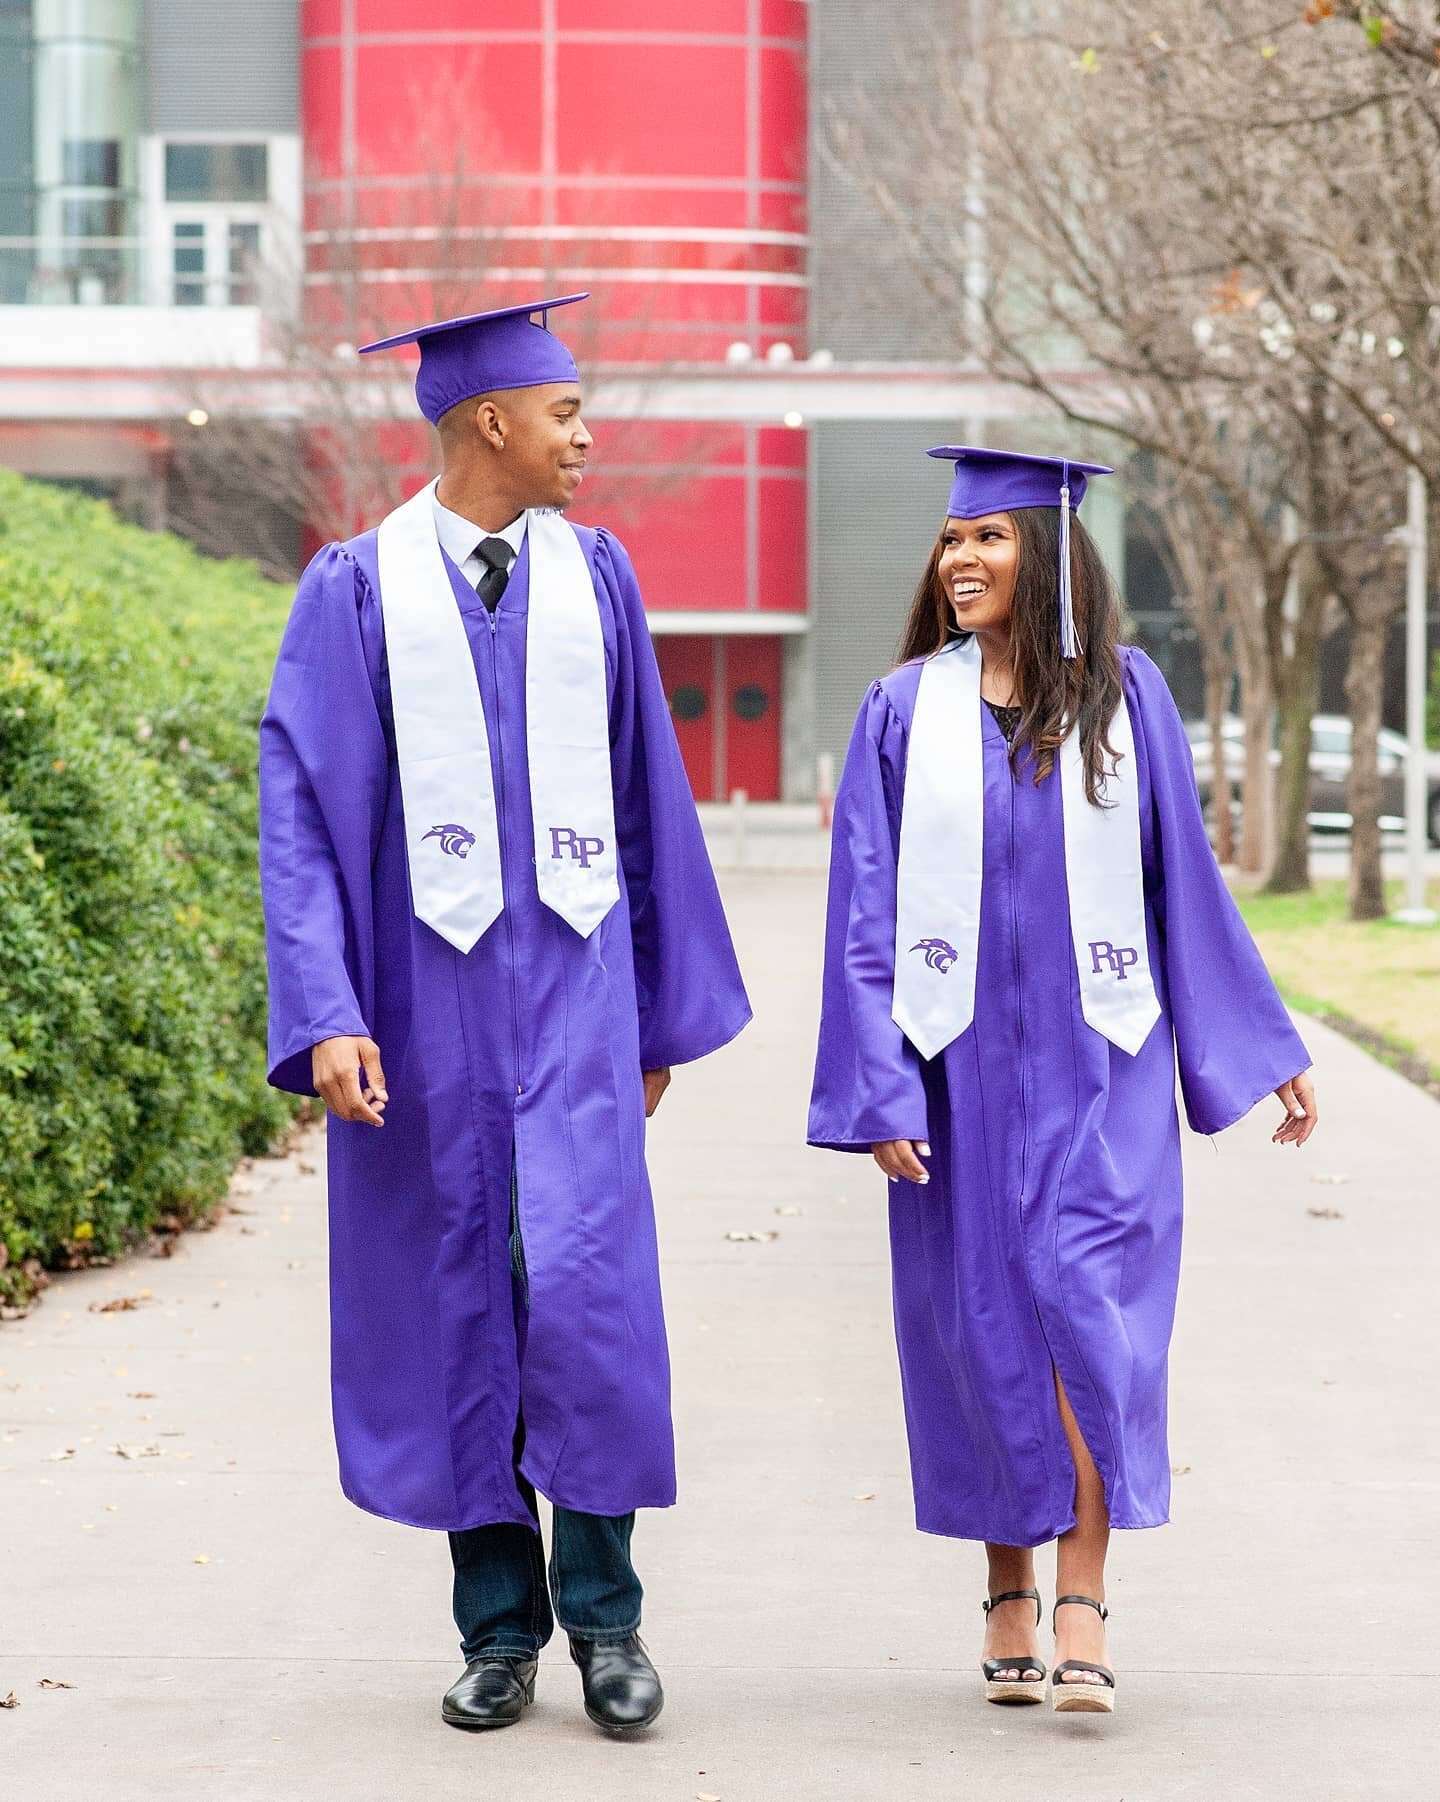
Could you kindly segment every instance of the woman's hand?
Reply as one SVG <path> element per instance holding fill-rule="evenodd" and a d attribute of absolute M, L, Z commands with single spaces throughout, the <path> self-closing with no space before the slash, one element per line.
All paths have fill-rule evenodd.
<path fill-rule="evenodd" d="M 890 1180 L 907 1180 L 921 1184 L 927 1183 L 931 1178 L 919 1159 L 930 1156 L 930 1147 L 927 1143 L 908 1140 L 898 1140 L 872 1143 L 872 1156 Z"/>
<path fill-rule="evenodd" d="M 1272 1143 L 1303 1145 L 1316 1127 L 1318 1117 L 1314 1087 L 1308 1073 L 1302 1072 L 1274 1092 L 1286 1109 L 1287 1118 L 1272 1136 Z"/>

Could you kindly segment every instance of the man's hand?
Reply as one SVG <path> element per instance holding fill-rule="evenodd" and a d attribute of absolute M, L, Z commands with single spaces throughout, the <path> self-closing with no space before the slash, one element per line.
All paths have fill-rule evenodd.
<path fill-rule="evenodd" d="M 383 1112 L 388 1096 L 378 1045 L 367 1037 L 341 1036 L 319 1042 L 312 1048 L 312 1078 L 316 1089 L 331 1113 L 344 1120 L 365 1122 L 383 1128 Z"/>
<path fill-rule="evenodd" d="M 920 1184 L 929 1183 L 929 1174 L 919 1159 L 930 1154 L 930 1146 L 926 1143 L 907 1140 L 872 1143 L 872 1156 L 890 1180 L 907 1180 Z"/>
<path fill-rule="evenodd" d="M 670 1068 L 667 1067 L 643 1072 L 645 1115 L 647 1119 L 653 1116 L 665 1091 L 669 1086 L 671 1078 Z"/>
<path fill-rule="evenodd" d="M 1286 1119 L 1272 1135 L 1272 1143 L 1302 1145 L 1308 1140 L 1318 1121 L 1314 1087 L 1308 1073 L 1302 1072 L 1274 1092 L 1286 1109 Z"/>

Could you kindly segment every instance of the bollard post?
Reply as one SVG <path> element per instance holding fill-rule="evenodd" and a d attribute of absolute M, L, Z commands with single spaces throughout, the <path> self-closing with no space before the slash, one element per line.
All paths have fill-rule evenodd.
<path fill-rule="evenodd" d="M 820 828 L 827 832 L 832 828 L 835 779 L 833 754 L 826 752 L 819 754 L 817 760 L 817 796 Z"/>
<path fill-rule="evenodd" d="M 748 801 L 748 792 L 742 788 L 732 790 L 730 798 L 732 818 L 733 840 L 732 860 L 735 867 L 742 867 L 745 860 L 745 847 L 746 813 Z"/>

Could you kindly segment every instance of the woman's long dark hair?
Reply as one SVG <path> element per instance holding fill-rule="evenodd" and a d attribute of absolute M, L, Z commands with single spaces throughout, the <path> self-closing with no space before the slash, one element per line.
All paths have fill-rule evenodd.
<path fill-rule="evenodd" d="M 1011 766 L 1017 771 L 1027 750 L 1033 757 L 1036 785 L 1052 771 L 1059 748 L 1075 719 L 1079 720 L 1087 799 L 1103 806 L 1105 777 L 1115 769 L 1117 755 L 1106 730 L 1122 697 L 1122 682 L 1118 646 L 1119 608 L 1109 573 L 1092 538 L 1073 515 L 1071 523 L 1071 570 L 1076 626 L 1085 653 L 1069 661 L 1060 656 L 1058 605 L 1060 516 L 1057 508 L 1024 508 L 1011 512 L 1018 536 L 1019 552 L 1011 619 L 1012 666 L 1021 716 L 1010 746 Z M 944 539 L 941 531 L 917 588 L 898 651 L 898 664 L 929 656 L 956 636 L 951 603 L 938 574 Z"/>

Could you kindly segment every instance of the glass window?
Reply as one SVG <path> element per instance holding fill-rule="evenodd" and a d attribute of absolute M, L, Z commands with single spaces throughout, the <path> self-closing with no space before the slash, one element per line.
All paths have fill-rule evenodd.
<path fill-rule="evenodd" d="M 258 300 L 257 279 L 260 250 L 260 223 L 231 220 L 228 231 L 229 250 L 230 303 L 234 305 L 256 305 Z"/>
<path fill-rule="evenodd" d="M 67 138 L 62 145 L 62 183 L 67 186 L 118 189 L 120 185 L 120 145 L 118 140 L 108 139 L 85 140 Z"/>
<path fill-rule="evenodd" d="M 192 143 L 168 143 L 165 148 L 166 198 L 172 202 L 218 201 L 261 202 L 268 200 L 268 147 L 264 142 L 216 144 Z"/>
<path fill-rule="evenodd" d="M 77 198 L 65 197 L 60 204 L 61 232 L 66 239 L 88 239 L 123 236 L 124 204 L 119 198 Z"/>
<path fill-rule="evenodd" d="M 205 300 L 205 254 L 203 222 L 177 221 L 173 226 L 172 249 L 173 297 L 175 305 L 203 305 Z"/>
<path fill-rule="evenodd" d="M 1313 727 L 1312 732 L 1312 749 L 1318 754 L 1343 756 L 1349 753 L 1349 733 L 1333 727 Z"/>

